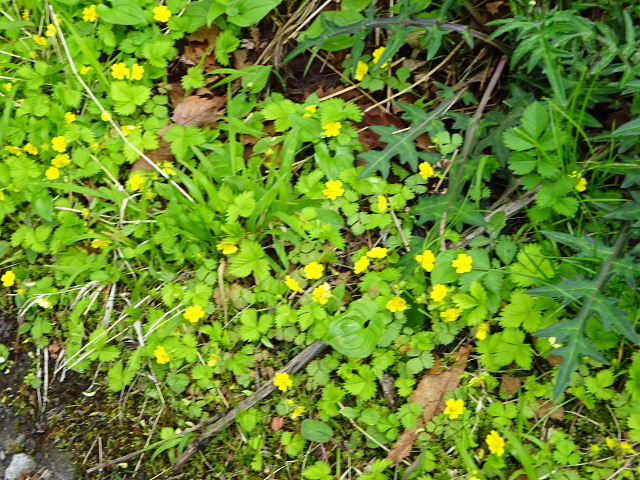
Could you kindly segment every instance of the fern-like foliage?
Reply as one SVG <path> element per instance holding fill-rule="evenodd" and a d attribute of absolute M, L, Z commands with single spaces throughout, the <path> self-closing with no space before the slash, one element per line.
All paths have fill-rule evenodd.
<path fill-rule="evenodd" d="M 616 245 L 610 247 L 588 238 L 580 238 L 555 232 L 542 232 L 548 237 L 572 247 L 591 258 L 601 259 L 599 274 L 593 280 L 580 275 L 574 280 L 564 279 L 557 283 L 532 289 L 527 292 L 532 295 L 548 296 L 561 298 L 564 306 L 581 301 L 583 306 L 573 319 L 556 323 L 534 334 L 543 337 L 554 337 L 564 345 L 556 349 L 553 353 L 563 358 L 554 389 L 555 400 L 565 391 L 578 364 L 587 356 L 602 363 L 609 363 L 587 336 L 587 324 L 592 317 L 599 318 L 605 331 L 616 330 L 634 344 L 640 345 L 640 338 L 626 313 L 616 306 L 620 300 L 607 295 L 607 285 L 614 276 L 624 275 L 628 284 L 635 284 L 635 276 L 640 270 L 640 264 L 631 257 L 620 258 L 629 234 L 629 227 L 619 235 Z"/>

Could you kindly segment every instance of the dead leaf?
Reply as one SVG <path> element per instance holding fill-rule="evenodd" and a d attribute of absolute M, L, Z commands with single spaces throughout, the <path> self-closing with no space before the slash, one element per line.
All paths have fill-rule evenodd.
<path fill-rule="evenodd" d="M 491 2 L 486 4 L 486 6 L 487 10 L 490 14 L 495 15 L 498 13 L 500 6 L 504 5 L 506 3 L 503 1 L 494 1 L 496 2 Z"/>
<path fill-rule="evenodd" d="M 226 96 L 207 98 L 197 95 L 192 95 L 185 98 L 181 103 L 176 106 L 171 120 L 176 124 L 184 126 L 212 126 L 216 123 L 219 111 L 226 103 Z"/>
<path fill-rule="evenodd" d="M 456 389 L 460 383 L 460 376 L 464 373 L 471 348 L 470 346 L 463 346 L 454 355 L 456 359 L 451 368 L 443 368 L 438 365 L 426 371 L 415 390 L 409 397 L 411 401 L 424 407 L 423 415 L 415 428 L 411 430 L 405 430 L 392 450 L 388 453 L 387 458 L 397 464 L 410 454 L 411 449 L 417 437 L 417 431 L 436 416 L 444 412 L 446 405 L 445 398 L 446 394 Z"/>
<path fill-rule="evenodd" d="M 520 388 L 522 381 L 520 378 L 515 377 L 507 375 L 503 375 L 501 378 L 501 392 L 507 393 L 507 395 L 511 396 L 517 392 Z"/>
<path fill-rule="evenodd" d="M 273 431 L 277 431 L 281 429 L 284 425 L 284 419 L 281 417 L 276 416 L 272 418 L 270 426 Z"/>
<path fill-rule="evenodd" d="M 530 404 L 535 413 L 538 418 L 541 418 L 547 416 L 555 420 L 562 420 L 564 417 L 564 408 L 560 405 L 555 403 L 550 400 L 547 400 L 543 402 L 537 402 Z"/>
<path fill-rule="evenodd" d="M 563 356 L 553 355 L 549 355 L 546 359 L 551 366 L 553 367 L 557 366 L 561 364 L 563 360 Z"/>

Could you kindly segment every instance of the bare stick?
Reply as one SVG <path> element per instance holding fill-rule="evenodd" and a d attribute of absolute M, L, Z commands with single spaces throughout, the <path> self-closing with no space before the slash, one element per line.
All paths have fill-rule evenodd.
<path fill-rule="evenodd" d="M 246 410 L 252 407 L 270 395 L 276 388 L 274 381 L 268 381 L 252 395 L 243 401 L 239 402 L 237 407 L 230 410 L 187 447 L 187 448 L 176 460 L 172 466 L 174 472 L 179 471 L 182 466 L 202 447 L 207 445 L 214 438 L 212 437 L 221 432 L 228 426 L 234 422 L 238 412 Z M 329 346 L 320 340 L 317 340 L 290 361 L 279 373 L 287 373 L 292 374 L 297 372 L 325 349 Z"/>

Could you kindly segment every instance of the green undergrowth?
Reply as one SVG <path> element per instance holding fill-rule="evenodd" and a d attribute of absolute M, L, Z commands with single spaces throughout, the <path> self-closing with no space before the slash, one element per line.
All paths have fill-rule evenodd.
<path fill-rule="evenodd" d="M 230 408 L 268 382 L 278 388 L 267 400 L 243 412 L 186 467 L 196 478 L 419 479 L 549 478 L 554 479 L 639 478 L 637 452 L 640 443 L 639 262 L 638 122 L 611 124 L 605 115 L 623 109 L 630 120 L 638 115 L 637 6 L 606 2 L 596 7 L 576 2 L 565 10 L 515 2 L 503 6 L 492 35 L 466 27 L 470 12 L 455 2 L 399 1 L 391 12 L 366 1 L 343 0 L 336 11 L 322 13 L 304 29 L 288 61 L 308 55 L 308 66 L 328 52 L 348 52 L 340 65 L 344 84 L 357 84 L 372 102 L 306 92 L 303 99 L 288 94 L 280 72 L 272 65 L 237 66 L 235 58 L 265 26 L 307 7 L 305 3 L 204 0 L 114 0 L 110 2 L 3 0 L 0 100 L 4 106 L 0 125 L 0 265 L 4 307 L 16 309 L 22 345 L 56 356 L 57 366 L 93 376 L 119 406 L 106 422 L 135 423 L 136 445 L 152 445 L 140 468 L 150 477 L 164 471 L 199 433 L 179 433 Z M 443 60 L 460 40 L 468 55 L 480 44 L 510 58 L 490 110 L 476 87 L 446 85 L 446 76 L 434 78 L 435 100 L 423 94 L 418 69 L 404 58 L 414 51 L 427 70 Z M 181 60 L 187 36 L 213 26 L 217 37 L 196 65 Z M 332 347 L 297 373 L 280 371 L 292 358 L 318 339 Z M 185 97 L 195 105 L 224 97 L 213 122 L 184 119 Z M 366 108 L 396 93 L 399 98 L 386 114 L 398 121 L 367 127 Z M 132 461 L 96 478 L 133 478 Z M 430 401 L 421 386 L 443 372 L 458 372 L 431 389 Z M 0 369 L 11 368 L 13 344 L 0 345 Z M 27 378 L 28 387 L 45 393 L 47 377 L 35 373 Z M 375 43 L 374 28 L 387 29 L 386 41 Z M 399 93 L 415 92 L 412 103 Z"/>

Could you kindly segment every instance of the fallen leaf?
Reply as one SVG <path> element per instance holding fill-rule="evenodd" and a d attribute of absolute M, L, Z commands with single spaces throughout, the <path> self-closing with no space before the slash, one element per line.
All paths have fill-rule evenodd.
<path fill-rule="evenodd" d="M 522 381 L 520 378 L 515 377 L 507 375 L 503 375 L 501 378 L 501 392 L 507 393 L 507 395 L 511 396 L 517 392 L 520 388 Z"/>
<path fill-rule="evenodd" d="M 281 417 L 276 416 L 272 418 L 270 426 L 273 431 L 277 431 L 281 429 L 284 425 L 284 419 Z"/>
<path fill-rule="evenodd" d="M 550 400 L 547 400 L 543 402 L 537 402 L 530 404 L 535 413 L 538 418 L 541 418 L 547 416 L 555 420 L 562 420 L 564 417 L 564 408 L 560 405 L 555 403 Z"/>
<path fill-rule="evenodd" d="M 393 449 L 388 453 L 387 458 L 397 464 L 410 454 L 413 445 L 417 436 L 417 431 L 436 416 L 444 412 L 446 405 L 445 398 L 446 394 L 456 389 L 460 383 L 460 376 L 464 373 L 471 348 L 470 346 L 463 346 L 454 355 L 456 359 L 451 368 L 443 368 L 438 365 L 426 371 L 415 390 L 409 397 L 411 401 L 424 407 L 423 415 L 414 429 L 404 431 L 396 443 Z"/>
<path fill-rule="evenodd" d="M 176 124 L 184 126 L 212 126 L 216 123 L 219 111 L 226 103 L 226 96 L 222 96 L 211 98 L 205 98 L 199 95 L 192 95 L 187 97 L 180 103 L 176 107 L 171 120 Z"/>
<path fill-rule="evenodd" d="M 505 2 L 503 1 L 494 1 L 496 2 L 491 2 L 486 4 L 486 6 L 487 10 L 490 14 L 495 15 L 499 12 L 499 7 L 505 4 Z"/>

